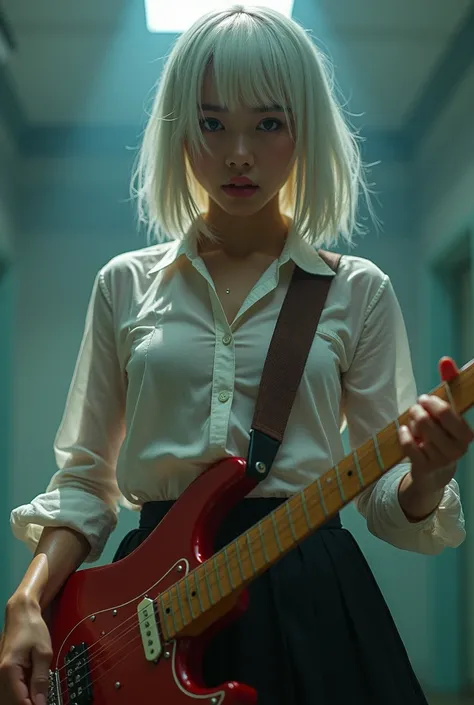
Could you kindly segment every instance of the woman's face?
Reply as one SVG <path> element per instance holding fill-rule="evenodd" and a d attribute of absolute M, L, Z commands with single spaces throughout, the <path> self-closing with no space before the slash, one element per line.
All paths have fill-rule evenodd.
<path fill-rule="evenodd" d="M 232 113 L 219 106 L 211 75 L 208 70 L 204 81 L 201 99 L 202 116 L 200 123 L 203 136 L 211 152 L 210 155 L 203 151 L 194 159 L 189 155 L 190 161 L 194 174 L 211 199 L 226 213 L 234 215 L 240 214 L 248 216 L 259 211 L 275 197 L 287 180 L 294 163 L 295 144 L 290 135 L 284 112 L 276 106 L 269 110 L 254 111 L 243 107 Z M 236 198 L 226 193 L 222 188 L 233 176 L 246 176 L 259 187 L 250 198 Z"/>

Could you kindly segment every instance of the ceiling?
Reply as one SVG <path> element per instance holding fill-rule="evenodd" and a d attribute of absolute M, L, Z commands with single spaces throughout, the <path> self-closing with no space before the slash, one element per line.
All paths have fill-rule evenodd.
<path fill-rule="evenodd" d="M 146 30 L 143 0 L 20 0 L 3 0 L 2 7 L 13 27 L 19 46 L 8 67 L 9 78 L 24 118 L 30 125 L 41 126 L 49 125 L 120 126 L 141 124 L 163 64 L 162 57 L 168 52 L 175 35 L 151 34 Z M 405 124 L 473 7 L 471 0 L 296 0 L 292 14 L 329 52 L 336 64 L 336 78 L 352 112 L 364 114 L 363 123 L 372 129 L 397 130 Z"/>

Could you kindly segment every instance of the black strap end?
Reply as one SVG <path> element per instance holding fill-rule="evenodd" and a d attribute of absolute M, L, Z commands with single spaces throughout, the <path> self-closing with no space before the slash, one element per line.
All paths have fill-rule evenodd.
<path fill-rule="evenodd" d="M 247 467 L 246 474 L 259 482 L 266 478 L 269 473 L 281 443 L 277 440 L 258 430 L 252 428 L 250 432 L 250 439 L 249 450 L 247 460 Z"/>

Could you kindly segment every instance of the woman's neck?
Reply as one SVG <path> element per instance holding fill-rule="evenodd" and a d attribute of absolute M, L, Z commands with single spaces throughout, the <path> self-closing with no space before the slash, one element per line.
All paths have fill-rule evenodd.
<path fill-rule="evenodd" d="M 283 215 L 281 221 L 272 225 L 267 224 L 260 229 L 249 229 L 243 224 L 239 224 L 237 219 L 235 219 L 236 224 L 230 229 L 223 231 L 213 225 L 213 230 L 217 230 L 219 239 L 216 243 L 204 236 L 199 239 L 198 248 L 200 253 L 222 251 L 229 257 L 237 259 L 243 259 L 258 253 L 278 257 L 282 252 L 290 227 L 290 219 Z"/>

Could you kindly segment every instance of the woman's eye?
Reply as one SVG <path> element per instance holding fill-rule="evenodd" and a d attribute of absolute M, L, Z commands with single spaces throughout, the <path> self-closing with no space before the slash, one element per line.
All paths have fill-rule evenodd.
<path fill-rule="evenodd" d="M 219 123 L 219 121 L 217 119 L 213 118 L 204 118 L 199 121 L 199 123 L 201 127 L 205 127 L 205 123 L 209 123 L 208 124 L 213 122 L 216 123 L 216 122 Z M 205 130 L 211 132 L 216 131 L 211 129 L 212 130 Z"/>
<path fill-rule="evenodd" d="M 280 120 L 273 118 L 267 118 L 262 121 L 259 125 L 260 126 L 264 124 L 273 123 L 277 126 L 273 129 L 263 129 L 262 132 L 277 132 L 282 127 L 282 123 Z M 206 122 L 208 126 L 213 123 L 221 124 L 220 121 L 214 118 L 204 118 L 199 121 L 200 127 L 205 129 L 205 131 L 210 132 L 215 132 L 218 130 L 212 129 L 212 125 L 210 128 L 205 126 Z"/>
<path fill-rule="evenodd" d="M 279 130 L 282 126 L 282 122 L 280 120 L 272 118 L 270 120 L 270 118 L 262 121 L 262 123 L 274 123 L 277 125 L 276 129 L 268 130 L 263 130 L 266 132 L 275 132 Z"/>

